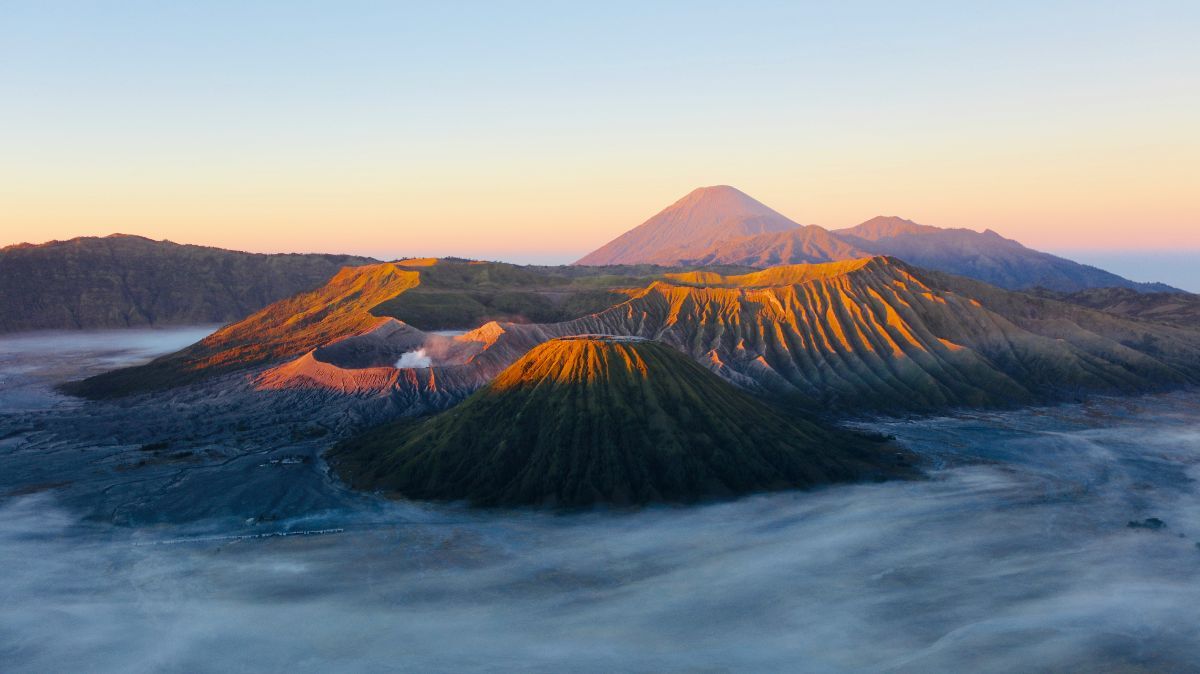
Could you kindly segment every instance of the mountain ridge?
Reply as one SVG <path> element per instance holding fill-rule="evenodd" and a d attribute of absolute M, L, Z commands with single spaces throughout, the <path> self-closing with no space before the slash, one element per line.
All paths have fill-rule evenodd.
<path fill-rule="evenodd" d="M 136 235 L 115 234 L 104 237 L 85 237 L 39 244 L 16 244 L 0 249 L 0 333 L 26 330 L 79 329 L 224 323 L 237 320 L 275 301 L 318 287 L 343 267 L 375 262 L 369 258 L 345 255 L 305 254 L 260 254 L 155 240 Z"/>
<path fill-rule="evenodd" d="M 816 225 L 801 226 L 781 215 L 772 231 L 747 233 L 744 228 L 736 226 L 722 230 L 726 222 L 737 222 L 738 212 L 722 213 L 723 202 L 711 201 L 708 208 L 686 213 L 687 217 L 674 219 L 670 228 L 659 222 L 664 213 L 673 212 L 680 202 L 579 260 L 574 264 L 615 263 L 645 263 L 702 266 L 715 264 L 763 267 L 799 263 L 820 263 L 873 255 L 895 256 L 917 266 L 971 277 L 1015 291 L 1040 287 L 1067 293 L 1095 287 L 1122 287 L 1144 292 L 1181 292 L 1165 284 L 1136 282 L 1098 268 L 1082 264 L 1057 256 L 1031 249 L 990 229 L 981 232 L 964 228 L 942 228 L 919 224 L 897 216 L 877 216 L 855 226 L 831 231 Z M 784 221 L 792 223 L 792 228 L 784 228 Z"/>
<path fill-rule="evenodd" d="M 1022 290 L 1040 287 L 1059 291 L 1070 292 L 1097 287 L 1121 287 L 1143 292 L 1178 291 L 1164 284 L 1135 282 L 1095 267 L 1029 248 L 990 229 L 981 232 L 964 228 L 940 228 L 922 225 L 894 216 L 880 216 L 853 227 L 832 232 L 835 236 L 871 254 L 895 256 L 917 266 L 974 278 L 1007 289 Z"/>

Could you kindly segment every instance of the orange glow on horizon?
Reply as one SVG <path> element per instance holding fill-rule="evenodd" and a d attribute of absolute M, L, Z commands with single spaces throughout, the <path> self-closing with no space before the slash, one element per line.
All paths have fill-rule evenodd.
<path fill-rule="evenodd" d="M 437 194 L 355 195 L 328 187 L 309 190 L 299 199 L 291 187 L 264 185 L 254 198 L 213 190 L 140 191 L 118 185 L 72 191 L 70 198 L 29 190 L 10 196 L 0 219 L 0 245 L 122 233 L 257 252 L 321 252 L 362 254 L 383 258 L 454 255 L 471 258 L 568 263 L 634 227 L 697 186 L 724 182 L 736 186 L 801 225 L 816 224 L 831 230 L 852 226 L 877 215 L 894 215 L 932 226 L 991 229 L 1039 250 L 1200 250 L 1200 207 L 1182 186 L 1127 183 L 1121 190 L 1094 185 L 1022 186 L 1003 191 L 941 176 L 930 181 L 938 190 L 892 183 L 872 195 L 868 188 L 808 181 L 696 180 L 662 185 L 633 184 L 592 191 L 593 185 L 515 186 L 503 194 L 465 190 Z M 545 191 L 558 195 L 546 201 Z"/>

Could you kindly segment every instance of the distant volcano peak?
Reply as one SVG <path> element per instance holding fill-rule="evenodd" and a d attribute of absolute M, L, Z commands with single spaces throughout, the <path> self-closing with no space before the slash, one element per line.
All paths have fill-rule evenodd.
<path fill-rule="evenodd" d="M 733 227 L 744 227 L 743 219 L 764 218 L 761 223 L 756 222 L 748 225 L 750 230 L 745 233 L 754 234 L 770 231 L 786 231 L 799 225 L 739 190 L 726 184 L 695 189 L 658 214 L 655 219 L 671 219 L 683 222 L 698 229 L 707 229 L 718 223 Z"/>
<path fill-rule="evenodd" d="M 938 228 L 919 224 L 913 221 L 897 216 L 884 216 L 880 215 L 872 218 L 854 227 L 838 230 L 835 234 L 873 241 L 911 234 L 929 233 L 942 231 Z"/>
<path fill-rule="evenodd" d="M 671 264 L 680 259 L 695 257 L 715 244 L 739 238 L 767 233 L 782 232 L 798 228 L 798 224 L 728 184 L 696 188 L 642 224 L 581 259 L 576 264 L 592 265 L 649 263 Z"/>
<path fill-rule="evenodd" d="M 730 185 L 699 186 L 677 201 L 675 205 L 698 201 L 721 202 L 728 206 L 737 207 L 744 207 L 751 210 L 768 211 L 773 212 L 771 209 L 742 191 Z"/>

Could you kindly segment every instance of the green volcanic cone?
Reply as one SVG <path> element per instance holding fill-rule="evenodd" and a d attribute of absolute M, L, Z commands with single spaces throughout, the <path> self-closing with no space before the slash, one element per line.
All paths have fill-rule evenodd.
<path fill-rule="evenodd" d="M 656 501 L 687 501 L 756 491 L 802 487 L 908 473 L 903 458 L 892 448 L 861 436 L 788 417 L 729 384 L 673 348 L 653 341 L 588 336 L 553 340 L 535 348 L 458 406 L 428 419 L 385 426 L 335 447 L 329 458 L 342 477 L 357 487 L 385 490 L 408 498 L 466 500 L 479 505 L 535 504 L 577 506 L 606 502 L 622 504 Z"/>

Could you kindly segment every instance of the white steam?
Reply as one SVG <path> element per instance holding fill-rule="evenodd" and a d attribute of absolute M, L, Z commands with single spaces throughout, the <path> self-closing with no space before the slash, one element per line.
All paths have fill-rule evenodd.
<path fill-rule="evenodd" d="M 422 348 L 414 351 L 403 353 L 394 366 L 399 369 L 414 368 L 426 368 L 431 366 L 432 360 L 426 353 L 426 349 Z"/>

